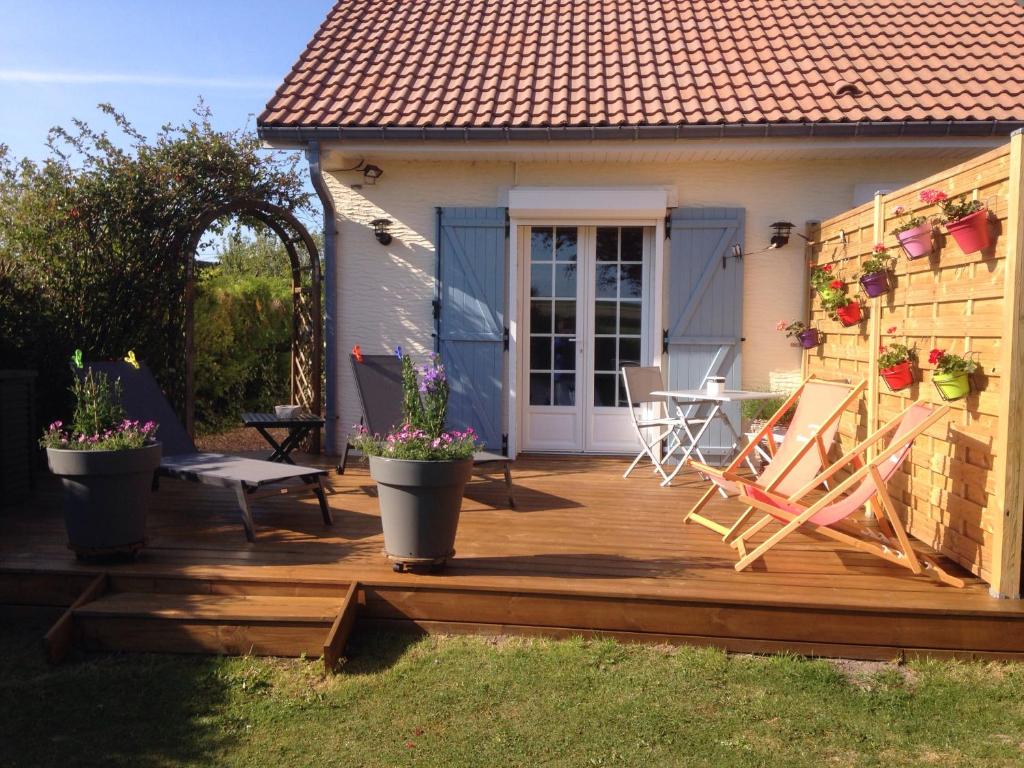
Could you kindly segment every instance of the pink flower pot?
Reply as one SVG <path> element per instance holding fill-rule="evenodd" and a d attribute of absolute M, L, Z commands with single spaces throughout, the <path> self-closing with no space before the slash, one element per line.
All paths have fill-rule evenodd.
<path fill-rule="evenodd" d="M 932 250 L 932 225 L 927 222 L 911 229 L 898 233 L 897 238 L 908 259 L 912 260 L 929 255 Z"/>
<path fill-rule="evenodd" d="M 949 222 L 945 225 L 947 231 L 957 243 L 961 250 L 966 254 L 986 249 L 990 242 L 988 222 L 988 209 L 982 209 L 954 222 Z"/>

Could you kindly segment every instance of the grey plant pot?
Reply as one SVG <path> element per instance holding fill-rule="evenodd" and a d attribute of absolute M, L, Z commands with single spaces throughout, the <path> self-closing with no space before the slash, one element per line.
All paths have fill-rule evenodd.
<path fill-rule="evenodd" d="M 64 513 L 70 548 L 81 557 L 113 556 L 134 553 L 144 544 L 146 517 L 155 472 L 159 465 L 161 456 L 161 443 L 157 443 L 138 449 L 115 451 L 82 451 L 46 448 L 49 469 L 62 479 Z"/>
<path fill-rule="evenodd" d="M 370 475 L 377 483 L 386 555 L 400 566 L 429 563 L 441 564 L 454 554 L 454 544 L 461 508 L 464 489 L 472 473 L 473 458 L 448 461 L 420 461 L 370 456 Z"/>

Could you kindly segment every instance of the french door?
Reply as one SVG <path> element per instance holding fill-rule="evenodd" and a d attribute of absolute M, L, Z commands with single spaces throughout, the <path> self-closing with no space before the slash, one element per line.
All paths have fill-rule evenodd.
<path fill-rule="evenodd" d="M 651 364 L 650 271 L 653 229 L 637 226 L 530 226 L 525 242 L 524 319 L 526 346 L 522 368 L 524 389 L 523 436 L 525 449 L 601 452 L 624 452 L 636 448 L 619 369 L 624 365 Z"/>

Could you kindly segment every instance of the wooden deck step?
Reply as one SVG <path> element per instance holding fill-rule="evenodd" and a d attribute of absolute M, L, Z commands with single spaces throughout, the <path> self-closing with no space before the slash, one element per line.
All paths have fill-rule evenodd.
<path fill-rule="evenodd" d="M 193 594 L 146 592 L 116 592 L 107 594 L 72 610 L 76 639 L 82 647 L 92 650 L 104 650 L 239 655 L 308 656 L 315 658 L 322 656 L 326 639 L 346 601 L 345 591 L 335 597 L 307 597 L 251 594 Z"/>

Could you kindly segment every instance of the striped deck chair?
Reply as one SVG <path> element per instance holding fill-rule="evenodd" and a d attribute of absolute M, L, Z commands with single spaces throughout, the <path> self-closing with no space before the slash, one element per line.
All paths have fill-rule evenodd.
<path fill-rule="evenodd" d="M 783 539 L 798 529 L 805 528 L 908 569 L 917 576 L 923 573 L 951 586 L 964 587 L 963 580 L 949 574 L 931 558 L 914 551 L 887 489 L 887 484 L 907 457 L 914 440 L 948 414 L 949 406 L 934 407 L 922 401 L 911 405 L 901 414 L 856 446 L 830 467 L 789 496 L 755 486 L 746 486 L 740 496 L 742 501 L 768 514 L 743 532 L 732 544 L 742 556 L 734 568 L 741 571 L 763 556 Z M 840 472 L 852 468 L 852 473 L 820 498 L 807 506 L 801 502 L 813 490 Z M 775 520 L 783 527 L 748 553 L 747 546 L 750 537 Z M 856 519 L 856 515 L 867 503 L 878 521 L 878 529 L 871 528 Z M 888 437 L 889 443 L 872 458 L 866 458 L 866 450 L 881 443 Z"/>
<path fill-rule="evenodd" d="M 732 526 L 728 528 L 700 513 L 716 492 L 729 496 L 737 496 L 746 487 L 751 485 L 786 496 L 801 488 L 828 464 L 827 455 L 838 429 L 841 415 L 861 394 L 866 386 L 864 379 L 855 383 L 825 379 L 812 375 L 802 383 L 740 453 L 724 468 L 715 468 L 690 459 L 689 465 L 711 482 L 711 486 L 686 515 L 683 522 L 695 522 L 722 535 L 724 540 L 731 541 L 754 511 L 749 505 Z M 770 462 L 758 478 L 741 476 L 737 473 L 762 441 L 767 443 Z M 792 409 L 792 421 L 780 446 L 775 443 L 774 430 L 779 421 Z"/>

